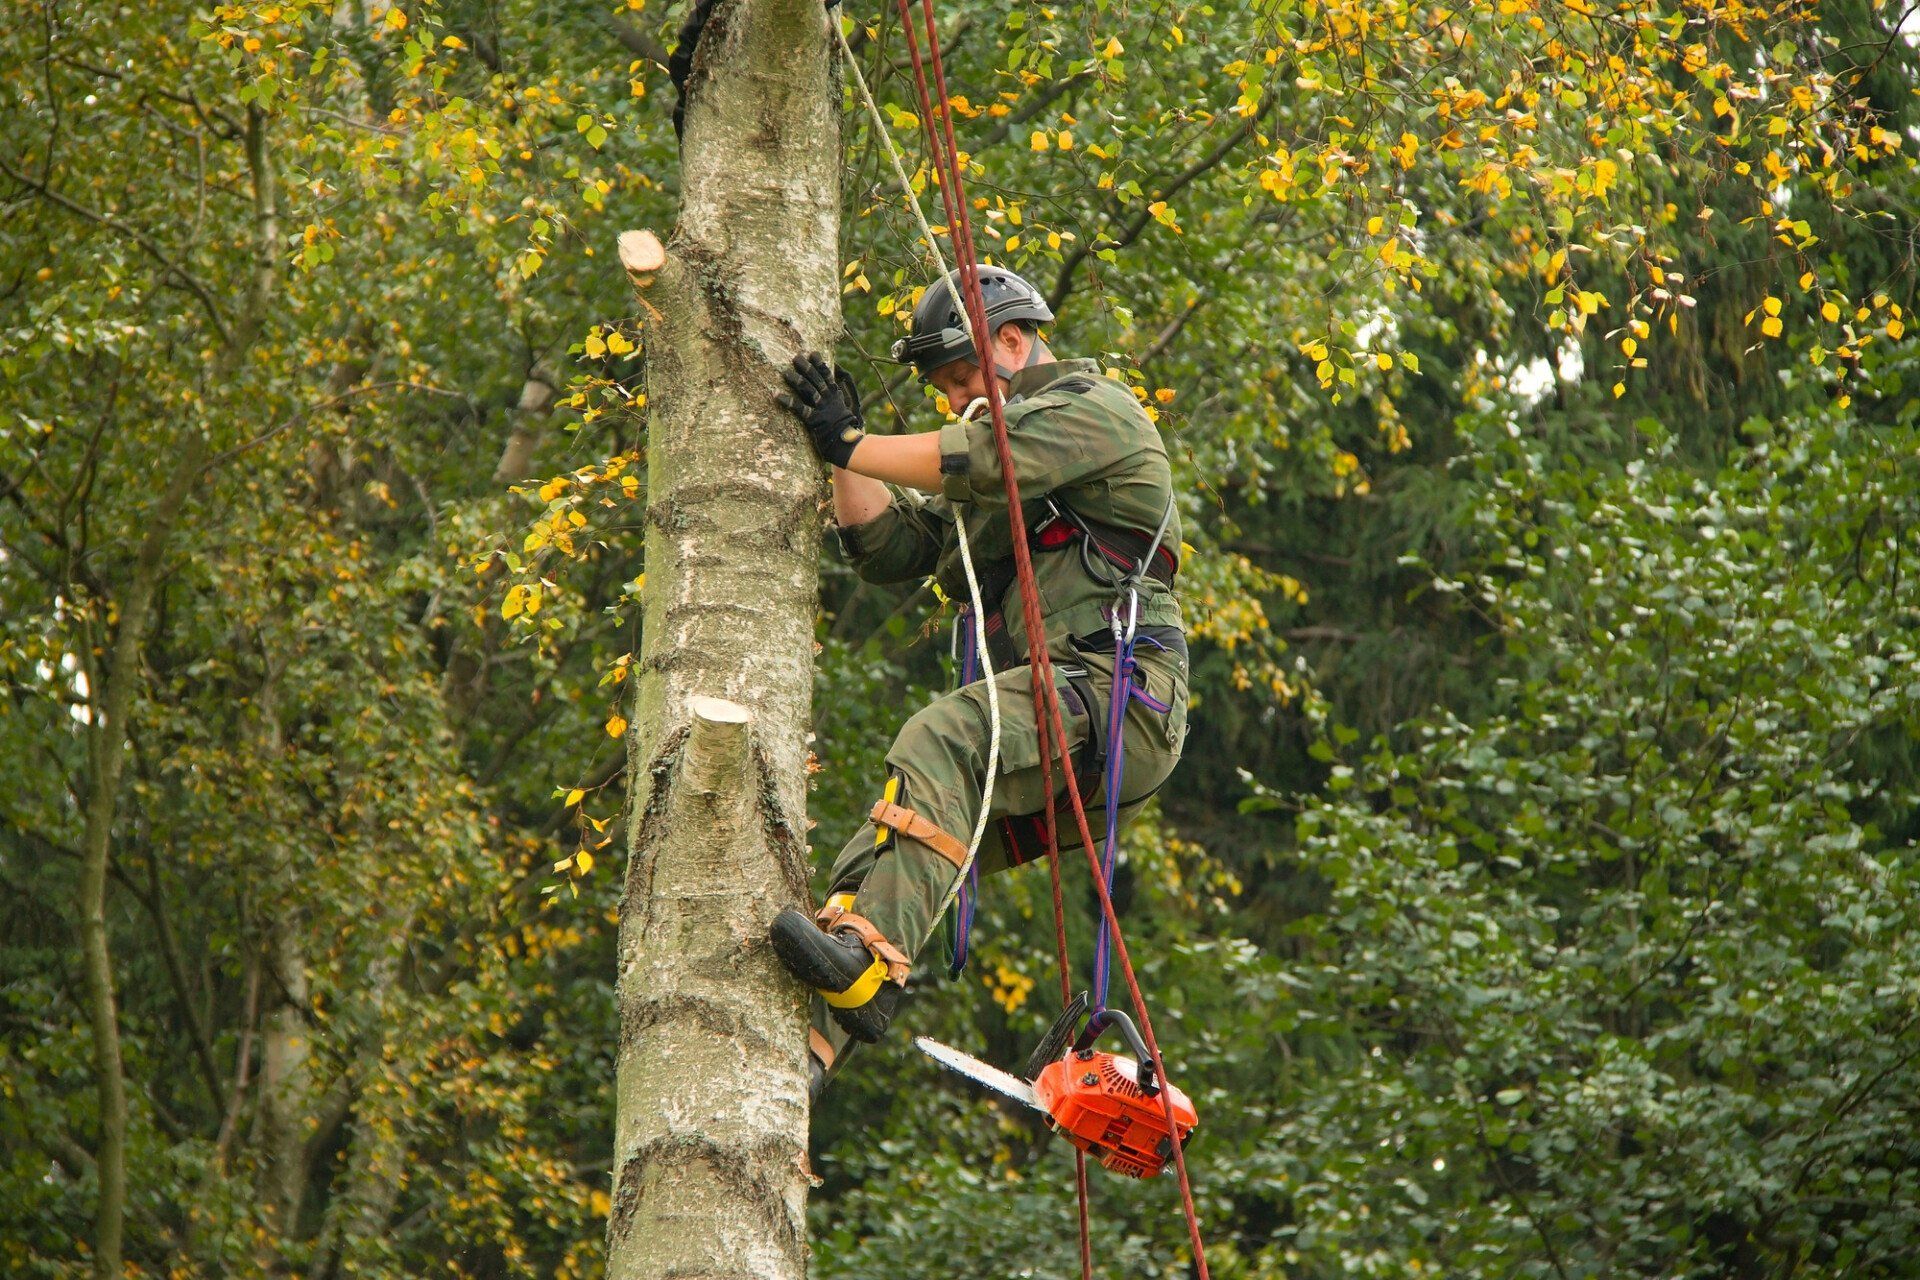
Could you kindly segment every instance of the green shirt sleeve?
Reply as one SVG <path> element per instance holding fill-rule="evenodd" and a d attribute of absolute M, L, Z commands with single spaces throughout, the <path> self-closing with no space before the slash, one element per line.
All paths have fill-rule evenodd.
<path fill-rule="evenodd" d="M 861 579 L 877 584 L 910 581 L 930 575 L 937 566 L 951 520 L 944 507 L 937 507 L 912 491 L 889 488 L 893 497 L 888 507 L 872 520 L 853 526 L 839 526 L 837 532 L 842 549 Z"/>
<path fill-rule="evenodd" d="M 1032 499 L 1085 481 L 1120 466 L 1140 452 L 1154 429 L 1123 386 L 1111 379 L 1095 376 L 1084 379 L 1089 389 L 1044 391 L 1006 410 L 1010 451 L 1023 498 Z M 953 421 L 942 426 L 939 439 L 943 496 L 953 503 L 970 502 L 982 510 L 1004 510 L 1007 506 L 1003 477 L 990 420 L 983 417 L 970 421 Z"/>

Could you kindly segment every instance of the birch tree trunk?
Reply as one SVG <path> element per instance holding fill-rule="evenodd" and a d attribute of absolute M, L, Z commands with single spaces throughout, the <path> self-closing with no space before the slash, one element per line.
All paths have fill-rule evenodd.
<path fill-rule="evenodd" d="M 631 719 L 632 805 L 617 988 L 621 1019 L 608 1276 L 798 1280 L 806 1274 L 806 1043 L 804 994 L 776 963 L 765 936 L 772 915 L 806 897 L 805 772 L 823 474 L 800 429 L 773 401 L 780 367 L 805 348 L 829 349 L 838 332 L 839 101 L 829 56 L 831 12 L 817 0 L 719 0 L 700 38 L 687 91 L 679 222 L 642 294 L 648 314 L 648 493 L 644 630 Z"/>

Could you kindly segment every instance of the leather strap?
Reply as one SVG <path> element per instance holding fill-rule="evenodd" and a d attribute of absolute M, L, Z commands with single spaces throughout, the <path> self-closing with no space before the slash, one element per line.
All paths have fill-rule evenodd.
<path fill-rule="evenodd" d="M 878 826 L 888 828 L 899 834 L 926 844 L 953 864 L 957 870 L 965 867 L 968 852 L 967 845 L 912 810 L 883 799 L 876 802 L 870 813 L 870 820 Z"/>
<path fill-rule="evenodd" d="M 823 1070 L 830 1070 L 834 1062 L 836 1056 L 831 1044 L 816 1028 L 809 1028 L 809 1049 L 814 1058 L 820 1062 Z"/>
<path fill-rule="evenodd" d="M 823 931 L 831 933 L 844 929 L 851 930 L 876 958 L 886 965 L 888 980 L 904 987 L 911 968 L 911 961 L 899 948 L 892 943 L 866 918 L 835 904 L 820 908 L 815 921 Z"/>

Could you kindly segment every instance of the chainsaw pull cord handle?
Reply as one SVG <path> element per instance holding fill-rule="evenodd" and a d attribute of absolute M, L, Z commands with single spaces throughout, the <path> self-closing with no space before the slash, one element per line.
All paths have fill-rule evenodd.
<path fill-rule="evenodd" d="M 1074 1042 L 1073 1049 L 1076 1054 L 1090 1053 L 1092 1046 L 1102 1033 L 1114 1025 L 1119 1027 L 1129 1047 L 1136 1056 L 1138 1067 L 1137 1081 L 1143 1095 L 1151 1097 L 1158 1093 L 1161 1083 L 1154 1075 L 1153 1059 L 1132 1019 L 1125 1013 L 1116 1009 L 1101 1009 L 1094 1014 Z"/>

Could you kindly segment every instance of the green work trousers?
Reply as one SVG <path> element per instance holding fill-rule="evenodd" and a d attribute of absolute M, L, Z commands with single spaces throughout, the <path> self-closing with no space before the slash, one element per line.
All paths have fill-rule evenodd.
<path fill-rule="evenodd" d="M 991 735 L 985 680 L 974 682 L 937 699 L 905 722 L 886 758 L 888 767 L 904 780 L 904 795 L 897 800 L 966 845 L 980 812 Z M 911 959 L 926 947 L 959 872 L 953 863 L 925 844 L 867 822 L 847 843 L 831 869 L 829 894 L 855 893 L 850 909 L 866 918 Z M 1032 667 L 1023 666 L 997 676 L 1002 731 L 1000 757 L 977 863 L 983 876 L 1032 859 L 1033 847 L 1008 847 L 1004 818 L 1022 834 L 1034 830 L 1030 817 L 1044 811 L 1045 797 L 1032 694 Z M 1170 708 L 1163 714 L 1134 697 L 1125 712 L 1120 820 L 1123 830 L 1173 770 L 1184 744 L 1188 689 L 1184 656 L 1143 642 L 1136 649 L 1136 687 Z M 1064 640 L 1052 646 L 1061 711 L 1074 761 L 1080 763 L 1098 716 L 1098 737 L 1105 737 L 1114 661 L 1112 653 L 1081 652 Z M 1070 876 L 1085 864 L 1058 760 L 1053 770 L 1060 849 L 1077 853 L 1062 873 Z M 812 1022 L 833 1050 L 829 1075 L 843 1064 L 850 1039 L 816 994 Z M 1104 835 L 1104 775 L 1083 780 L 1081 793 L 1095 840 Z M 1067 677 L 1077 669 L 1087 674 L 1076 691 Z M 1093 707 L 1083 705 L 1090 685 Z"/>

